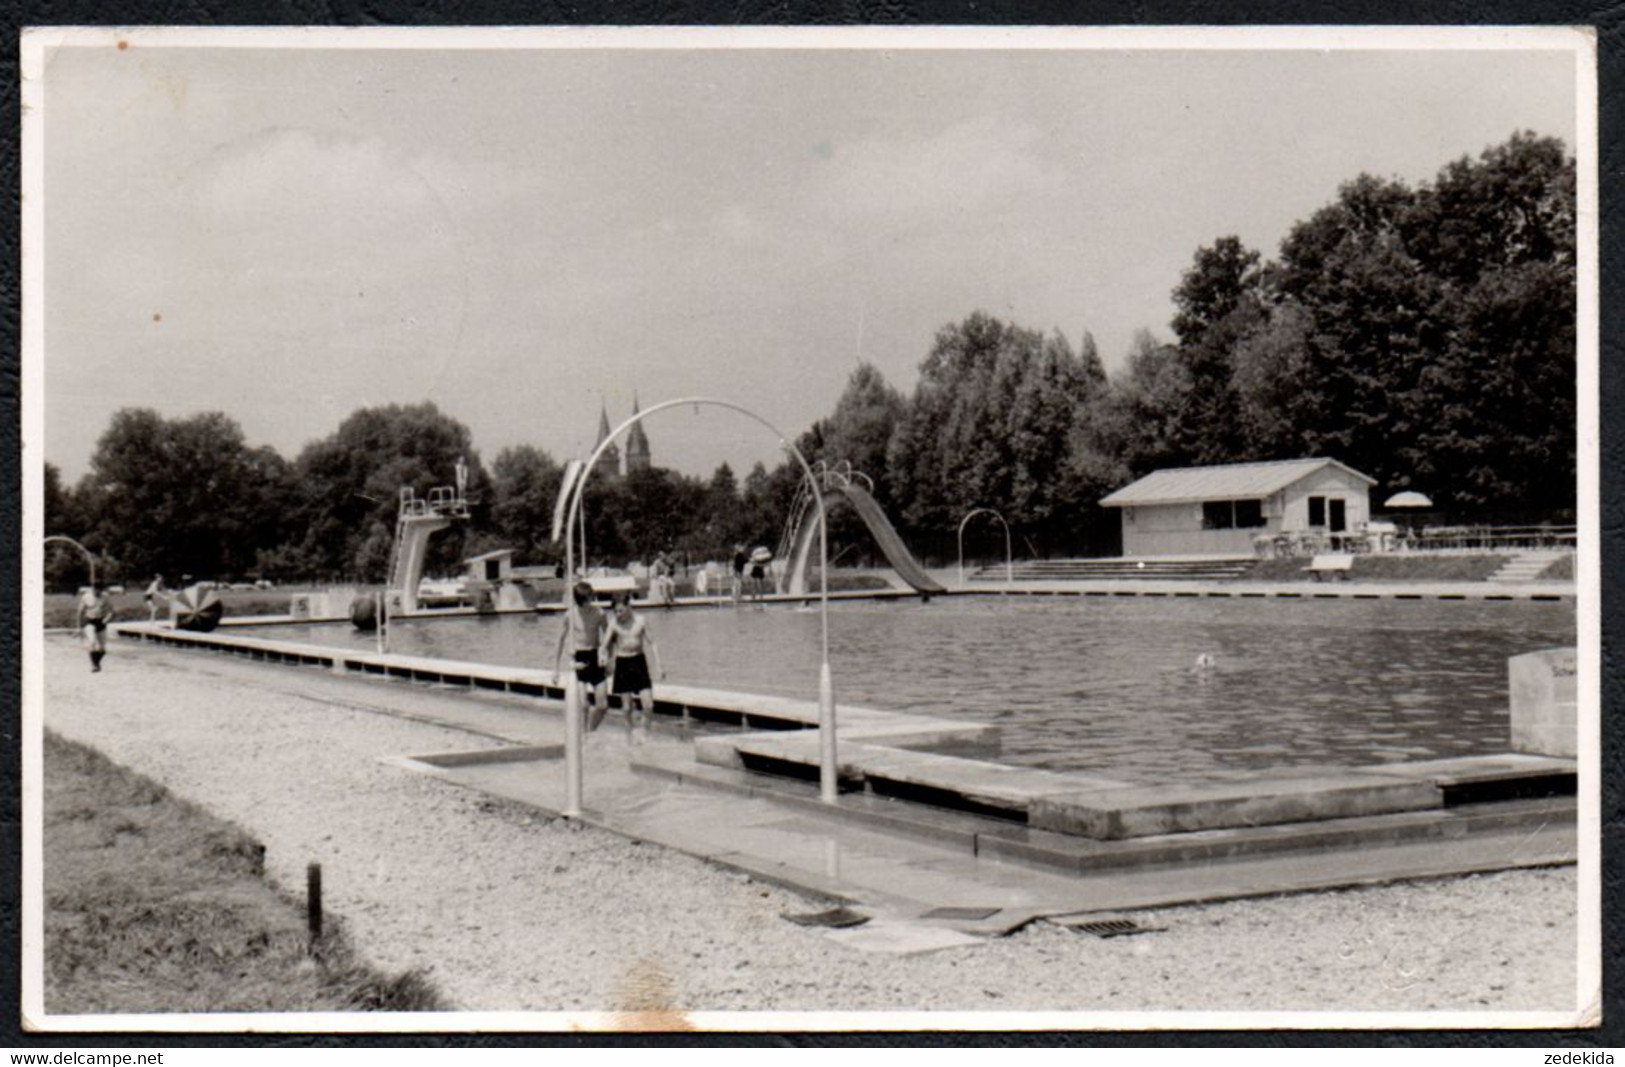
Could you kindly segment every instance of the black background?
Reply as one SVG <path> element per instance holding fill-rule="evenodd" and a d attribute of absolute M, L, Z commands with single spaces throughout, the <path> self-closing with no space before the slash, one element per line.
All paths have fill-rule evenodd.
<path fill-rule="evenodd" d="M 1622 62 L 1625 58 L 1625 4 L 1493 2 L 1369 2 L 1158 0 L 1079 3 L 1014 3 L 1009 0 L 840 0 L 818 3 L 801 0 L 468 0 L 433 5 L 422 0 L 240 0 L 44 0 L 22 4 L 7 1 L 9 51 L 3 57 L 0 168 L 11 202 L 0 223 L 4 244 L 0 416 L 12 429 L 5 439 L 8 461 L 0 470 L 0 512 L 6 556 L 0 570 L 0 641 L 6 695 L 0 714 L 0 828 L 0 880 L 5 899 L 0 914 L 0 1044 L 38 1048 L 249 1046 L 497 1047 L 534 1045 L 892 1047 L 973 1046 L 1003 1047 L 1312 1046 L 1621 1047 L 1625 1032 L 1619 1009 L 1619 962 L 1625 955 L 1620 925 L 1622 753 L 1615 715 L 1621 706 L 1622 684 L 1617 637 L 1625 484 L 1619 283 L 1625 255 L 1617 220 L 1625 155 L 1621 134 Z M 20 211 L 18 34 L 25 26 L 252 25 L 423 26 L 586 25 L 1296 25 L 1583 25 L 1597 28 L 1599 56 L 1599 175 L 1601 199 L 1600 347 L 1603 718 L 1602 781 L 1604 1021 L 1601 1031 L 1315 1031 L 866 1034 L 862 1033 L 611 1035 L 538 1034 L 344 1035 L 258 1035 L 26 1034 L 21 1031 L 20 533 L 22 452 L 20 434 Z"/>

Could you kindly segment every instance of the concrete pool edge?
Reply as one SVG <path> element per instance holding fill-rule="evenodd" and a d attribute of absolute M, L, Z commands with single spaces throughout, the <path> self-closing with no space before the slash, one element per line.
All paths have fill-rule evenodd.
<path fill-rule="evenodd" d="M 1471 835 L 1538 832 L 1562 824 L 1574 825 L 1576 801 L 1570 796 L 1495 801 L 1413 811 L 1152 835 L 1130 839 L 1102 840 L 1049 831 L 964 811 L 939 808 L 866 792 L 842 793 L 840 805 L 823 804 L 813 783 L 648 753 L 633 760 L 634 770 L 700 788 L 766 798 L 791 807 L 957 848 L 965 853 L 1082 876 L 1123 869 L 1235 860 L 1284 853 L 1322 853 L 1364 847 L 1462 839 Z M 1439 768 L 1430 773 L 1461 773 L 1465 782 L 1471 774 Z"/>
<path fill-rule="evenodd" d="M 1514 796 L 1531 785 L 1542 793 L 1572 791 L 1577 769 L 1576 760 L 1511 753 L 1345 768 L 1312 774 L 1267 771 L 1225 779 L 1146 786 L 1074 773 L 1035 770 L 948 755 L 889 747 L 879 736 L 866 743 L 841 743 L 839 776 L 846 788 L 1009 819 L 1033 830 L 1107 841 L 1412 812 L 1442 811 L 1447 805 L 1447 792 Z M 818 765 L 817 737 L 796 734 L 750 734 L 701 738 L 694 742 L 696 762 L 724 768 L 806 776 Z"/>
<path fill-rule="evenodd" d="M 1421 583 L 1361 581 L 1310 582 L 1256 582 L 1245 579 L 1203 580 L 1151 579 L 1060 579 L 1005 582 L 994 579 L 978 579 L 976 584 L 955 585 L 929 594 L 898 588 L 832 591 L 827 595 L 831 602 L 931 599 L 935 597 L 1115 597 L 1316 600 L 1414 600 L 1514 602 L 1563 602 L 1578 599 L 1573 582 L 1500 582 L 1486 581 Z M 520 608 L 471 608 L 430 609 L 394 617 L 401 622 L 558 613 L 563 604 L 549 604 Z M 218 625 L 225 627 L 347 624 L 348 616 L 301 616 L 290 615 L 224 616 Z M 669 607 L 685 610 L 735 607 L 729 597 L 686 597 L 678 597 Z M 805 605 L 819 603 L 819 595 L 768 594 L 745 605 Z M 637 599 L 634 605 L 647 610 L 663 610 L 668 606 L 656 600 Z"/>
<path fill-rule="evenodd" d="M 1560 791 L 1573 789 L 1576 761 L 1510 754 L 1344 768 L 1313 775 L 1276 770 L 1227 780 L 1174 783 L 1153 787 L 1073 772 L 1044 771 L 914 749 L 904 746 L 979 739 L 993 726 L 846 705 L 841 708 L 840 772 L 847 788 L 1009 819 L 1035 830 L 1110 840 L 1444 809 L 1447 789 L 1480 788 L 1515 795 L 1523 782 L 1544 782 Z M 726 722 L 763 732 L 698 737 L 692 745 L 696 762 L 751 772 L 816 773 L 818 755 L 816 702 L 664 685 L 656 710 L 675 718 Z M 117 634 L 164 644 L 226 652 L 265 661 L 323 667 L 337 673 L 379 676 L 562 700 L 562 690 L 550 683 L 551 672 L 386 653 L 352 651 L 235 635 L 190 633 L 152 622 L 116 625 Z"/>

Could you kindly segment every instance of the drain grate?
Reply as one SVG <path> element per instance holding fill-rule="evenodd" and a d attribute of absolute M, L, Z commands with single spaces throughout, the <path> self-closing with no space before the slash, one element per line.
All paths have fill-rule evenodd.
<path fill-rule="evenodd" d="M 974 921 L 989 918 L 1003 909 L 996 907 L 957 907 L 949 906 L 935 908 L 922 914 L 922 919 L 970 920 Z"/>
<path fill-rule="evenodd" d="M 843 928 L 861 925 L 869 921 L 869 917 L 860 914 L 844 907 L 840 907 L 819 912 L 800 914 L 781 914 L 782 918 L 798 925 L 814 927 Z"/>
<path fill-rule="evenodd" d="M 1094 919 L 1052 918 L 1051 921 L 1070 929 L 1091 934 L 1102 939 L 1163 931 L 1167 927 L 1153 926 L 1141 926 L 1136 920 L 1124 917 L 1103 917 Z"/>

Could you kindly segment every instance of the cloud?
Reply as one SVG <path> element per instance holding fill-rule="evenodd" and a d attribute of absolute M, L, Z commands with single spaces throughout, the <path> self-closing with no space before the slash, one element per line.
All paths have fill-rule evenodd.
<path fill-rule="evenodd" d="M 829 219 L 867 226 L 878 223 L 900 226 L 931 224 L 960 215 L 980 213 L 999 214 L 1014 206 L 1049 197 L 1065 189 L 1064 171 L 1043 158 L 1043 135 L 1032 125 L 978 118 L 925 138 L 873 137 L 834 147 L 827 163 L 811 180 L 804 196 L 809 207 Z"/>
<path fill-rule="evenodd" d="M 373 218 L 422 212 L 437 199 L 437 195 L 407 160 L 377 139 L 338 135 L 307 128 L 276 127 L 260 130 L 219 146 L 190 171 L 186 181 L 194 190 L 196 207 L 204 218 L 242 223 L 274 213 L 289 221 L 317 221 L 334 213 Z"/>

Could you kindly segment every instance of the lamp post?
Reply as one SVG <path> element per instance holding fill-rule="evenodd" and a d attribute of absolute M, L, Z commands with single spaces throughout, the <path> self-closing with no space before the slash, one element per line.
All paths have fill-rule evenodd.
<path fill-rule="evenodd" d="M 795 457 L 812 487 L 818 515 L 821 566 L 820 583 L 821 656 L 819 691 L 820 769 L 820 795 L 824 803 L 837 803 L 835 704 L 829 658 L 827 577 L 828 565 L 827 526 L 822 488 L 803 454 L 786 436 L 764 418 L 747 408 L 727 401 L 704 397 L 687 397 L 662 402 L 629 417 L 603 439 L 589 457 L 573 489 L 564 528 L 566 535 L 566 580 L 575 580 L 575 544 L 570 532 L 577 528 L 577 516 L 581 516 L 581 547 L 585 561 L 585 518 L 580 509 L 585 485 L 605 449 L 634 424 L 662 410 L 688 405 L 721 407 L 746 416 L 772 432 L 782 446 Z M 578 686 L 572 681 L 566 695 L 566 792 L 565 817 L 580 816 L 583 788 L 581 747 L 583 743 Z"/>
<path fill-rule="evenodd" d="M 1013 582 L 1013 563 L 1010 530 L 1008 524 L 1001 514 L 992 508 L 976 508 L 967 514 L 959 525 L 958 536 L 958 568 L 959 584 L 962 588 L 964 584 L 963 549 L 963 532 L 970 519 L 979 514 L 986 513 L 998 520 L 1004 528 L 1006 546 L 1007 568 L 1007 583 Z"/>

